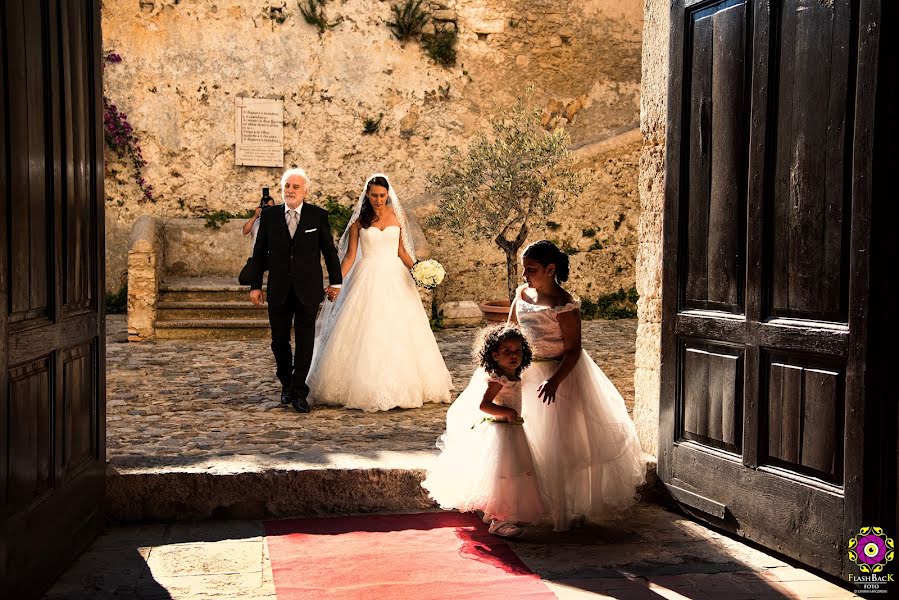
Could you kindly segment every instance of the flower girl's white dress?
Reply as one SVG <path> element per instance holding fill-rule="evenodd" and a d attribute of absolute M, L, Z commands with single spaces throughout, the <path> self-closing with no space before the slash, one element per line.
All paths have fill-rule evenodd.
<path fill-rule="evenodd" d="M 544 512 L 531 453 L 521 424 L 495 422 L 488 420 L 479 407 L 490 381 L 501 383 L 503 387 L 492 402 L 512 408 L 521 413 L 521 382 L 490 374 L 479 368 L 474 374 L 470 383 L 448 410 L 446 432 L 439 438 L 437 446 L 443 450 L 421 484 L 443 508 L 469 512 L 478 510 L 483 511 L 486 519 L 514 522 L 532 522 L 538 520 Z"/>
<path fill-rule="evenodd" d="M 337 405 L 369 411 L 420 407 L 425 402 L 451 402 L 452 381 L 433 334 L 414 281 L 398 255 L 401 229 L 394 225 L 381 230 L 373 226 L 360 230 L 360 252 L 332 309 L 333 317 L 322 329 L 316 341 L 307 383 L 310 388 L 309 403 Z"/>
<path fill-rule="evenodd" d="M 524 427 L 535 461 L 540 484 L 555 530 L 568 530 L 573 519 L 583 517 L 604 517 L 631 504 L 635 500 L 636 488 L 644 481 L 644 465 L 639 440 L 620 393 L 586 352 L 582 351 L 576 366 L 560 385 L 553 403 L 545 405 L 537 394 L 537 388 L 555 372 L 564 347 L 558 316 L 566 311 L 579 310 L 578 300 L 556 308 L 534 305 L 524 299 L 519 287 L 516 305 L 517 318 L 532 347 L 534 360 L 522 376 Z"/>

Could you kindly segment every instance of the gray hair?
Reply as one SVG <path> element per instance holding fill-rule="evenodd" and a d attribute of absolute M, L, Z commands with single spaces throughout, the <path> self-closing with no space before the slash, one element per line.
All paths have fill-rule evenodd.
<path fill-rule="evenodd" d="M 285 186 L 288 179 L 293 176 L 301 176 L 305 181 L 307 189 L 307 193 L 311 185 L 311 180 L 302 168 L 292 168 L 284 172 L 280 181 L 281 194 L 283 200 Z"/>

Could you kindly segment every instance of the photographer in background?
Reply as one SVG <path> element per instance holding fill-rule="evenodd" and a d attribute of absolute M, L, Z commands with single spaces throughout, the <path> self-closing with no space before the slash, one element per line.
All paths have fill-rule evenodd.
<path fill-rule="evenodd" d="M 255 210 L 254 215 L 244 223 L 242 230 L 244 235 L 252 235 L 252 242 L 255 247 L 255 244 L 259 226 L 259 219 L 263 209 L 274 205 L 274 200 L 269 194 L 269 188 L 263 187 L 263 193 L 259 205 Z"/>

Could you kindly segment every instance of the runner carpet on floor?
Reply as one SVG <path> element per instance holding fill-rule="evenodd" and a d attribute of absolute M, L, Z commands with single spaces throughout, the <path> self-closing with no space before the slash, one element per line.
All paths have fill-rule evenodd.
<path fill-rule="evenodd" d="M 539 577 L 527 568 L 502 539 L 489 535 L 486 526 L 475 515 L 444 512 L 431 513 L 302 519 L 265 522 L 265 528 L 278 600 L 347 599 L 406 600 L 511 599 L 539 600 L 556 598 Z"/>

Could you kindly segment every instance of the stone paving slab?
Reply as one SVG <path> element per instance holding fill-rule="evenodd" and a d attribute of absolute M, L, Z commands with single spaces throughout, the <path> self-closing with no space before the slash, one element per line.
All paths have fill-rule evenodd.
<path fill-rule="evenodd" d="M 279 386 L 274 378 L 274 362 L 267 340 L 229 341 L 163 340 L 128 343 L 126 320 L 121 314 L 107 317 L 107 457 L 119 473 L 141 471 L 246 472 L 266 469 L 365 468 L 369 466 L 423 468 L 436 453 L 435 441 L 443 431 L 447 405 L 426 405 L 422 408 L 371 413 L 334 407 L 315 407 L 310 415 L 302 415 L 278 403 Z M 632 410 L 636 319 L 613 321 L 589 321 L 584 323 L 584 347 L 613 381 Z M 472 372 L 471 345 L 478 327 L 438 330 L 435 335 L 458 392 L 465 388 Z"/>
<path fill-rule="evenodd" d="M 584 528 L 560 534 L 545 528 L 526 528 L 522 537 L 508 543 L 517 554 L 561 600 L 633 599 L 728 600 L 807 598 L 853 598 L 858 596 L 827 580 L 740 541 L 701 526 L 656 504 L 636 504 L 616 523 L 588 523 Z M 50 600 L 93 598 L 166 598 L 192 600 L 201 598 L 276 599 L 264 528 L 259 521 L 206 521 L 110 528 L 57 582 L 44 598 Z M 365 582 L 365 572 L 359 572 L 359 582 Z"/>

